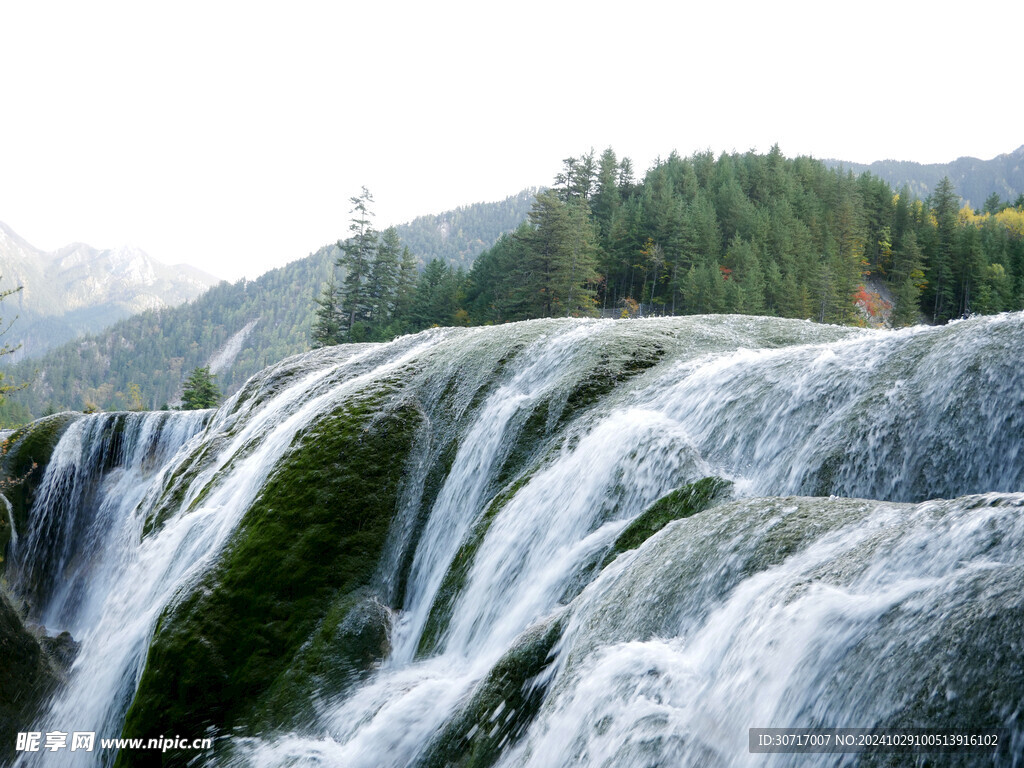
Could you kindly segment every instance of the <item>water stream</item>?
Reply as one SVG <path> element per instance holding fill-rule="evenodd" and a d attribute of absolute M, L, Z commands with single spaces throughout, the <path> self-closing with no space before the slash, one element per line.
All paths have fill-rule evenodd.
<path fill-rule="evenodd" d="M 482 764 L 533 766 L 787 765 L 793 756 L 748 754 L 747 728 L 807 725 L 851 727 L 919 722 L 929 710 L 957 723 L 966 710 L 1020 740 L 1024 682 L 1007 671 L 1024 626 L 1024 516 L 1024 315 L 1012 314 L 897 332 L 870 332 L 763 318 L 682 318 L 641 321 L 541 321 L 487 329 L 438 329 L 391 343 L 317 352 L 279 364 L 214 413 L 83 417 L 69 427 L 52 455 L 28 531 L 19 538 L 15 574 L 47 628 L 69 629 L 83 643 L 71 676 L 39 726 L 117 734 L 144 667 L 146 650 L 162 612 L 186 595 L 216 560 L 296 436 L 343 403 L 385 386 L 424 415 L 413 453 L 379 581 L 402 581 L 401 600 L 391 608 L 390 652 L 355 686 L 315 701 L 310 720 L 273 732 L 241 734 L 211 760 L 221 764 L 387 766 L 444 764 L 441 736 L 471 721 L 460 737 L 468 753 L 493 736 L 497 751 Z M 735 499 L 671 525 L 602 569 L 601 560 L 628 523 L 672 489 L 712 474 L 731 480 Z M 541 692 L 530 713 L 504 701 L 481 722 L 469 714 L 494 672 L 554 621 L 560 637 L 542 667 L 519 688 Z M 123 432 L 116 457 L 104 438 L 117 418 Z M 426 493 L 428 478 L 441 472 L 437 493 Z M 800 764 L 835 765 L 835 754 Z M 982 679 L 1002 675 L 987 694 Z M 390 571 L 408 561 L 401 580 Z"/>

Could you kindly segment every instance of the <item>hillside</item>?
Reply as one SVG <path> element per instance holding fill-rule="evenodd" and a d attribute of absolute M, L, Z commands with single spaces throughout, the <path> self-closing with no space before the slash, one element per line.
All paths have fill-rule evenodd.
<path fill-rule="evenodd" d="M 108 411 L 129 408 L 128 384 L 138 385 L 146 409 L 157 409 L 180 398 L 182 381 L 196 366 L 213 365 L 221 391 L 232 391 L 254 372 L 289 355 L 307 348 L 315 288 L 327 278 L 333 261 L 314 255 L 269 272 L 254 281 L 223 282 L 182 307 L 149 310 L 121 321 L 102 332 L 63 345 L 34 360 L 22 361 L 7 372 L 9 380 L 30 383 L 26 389 L 11 394 L 3 407 L 7 423 L 62 410 L 80 410 L 91 405 Z"/>
<path fill-rule="evenodd" d="M 76 337 L 99 331 L 121 319 L 144 311 L 176 306 L 199 295 L 218 282 L 213 276 L 187 265 L 165 266 L 137 248 L 99 249 L 80 243 L 71 244 L 53 252 L 45 252 L 29 243 L 0 221 L 0 287 L 9 289 L 21 286 L 23 290 L 5 299 L 1 313 L 6 321 L 18 318 L 9 336 L 11 342 L 23 345 L 14 358 L 33 357 Z"/>
<path fill-rule="evenodd" d="M 499 202 L 489 203 L 477 203 L 440 214 L 421 216 L 396 228 L 402 243 L 410 249 L 422 266 L 435 258 L 447 262 L 453 266 L 468 269 L 479 254 L 492 246 L 501 233 L 511 232 L 526 219 L 538 189 L 530 188 Z"/>
<path fill-rule="evenodd" d="M 315 322 L 317 344 L 386 340 L 436 325 L 478 325 L 566 315 L 733 314 L 770 315 L 840 324 L 903 325 L 1024 309 L 1024 205 L 982 215 L 960 211 L 954 184 L 941 182 L 927 202 L 896 194 L 887 182 L 870 173 L 856 177 L 807 157 L 786 159 L 776 147 L 768 154 L 669 156 L 635 180 L 629 162 L 608 149 L 595 164 L 589 156 L 568 160 L 553 189 L 539 194 L 513 236 L 501 236 L 514 199 L 421 219 L 401 230 L 345 247 L 345 262 L 358 266 L 323 293 L 341 251 L 334 245 L 252 281 L 221 285 L 179 309 L 148 311 L 101 334 L 56 349 L 37 362 L 14 369 L 12 379 L 30 386 L 10 397 L 0 418 L 8 424 L 61 409 L 159 407 L 178 401 L 182 380 L 197 366 L 210 365 L 224 394 L 234 392 L 253 372 L 311 346 Z M 421 236 L 421 249 L 444 258 L 401 253 Z M 494 244 L 476 257 L 475 248 L 489 240 Z M 460 265 L 473 257 L 468 274 Z"/>
<path fill-rule="evenodd" d="M 914 195 L 922 199 L 929 196 L 943 177 L 949 177 L 963 201 L 976 209 L 980 209 L 992 193 L 998 194 L 1003 201 L 1015 202 L 1020 195 L 1024 194 L 1024 144 L 1013 152 L 1002 154 L 990 160 L 982 160 L 971 157 L 962 157 L 946 164 L 921 164 L 912 162 L 889 160 L 877 161 L 867 165 L 832 159 L 822 161 L 829 167 L 842 167 L 858 174 L 869 172 L 885 181 L 897 191 L 907 184 Z"/>
<path fill-rule="evenodd" d="M 331 274 L 340 249 L 330 243 L 313 254 L 251 280 L 219 284 L 190 302 L 174 308 L 151 305 L 138 315 L 121 320 L 103 331 L 60 346 L 33 360 L 18 363 L 6 372 L 10 381 L 31 383 L 24 391 L 12 393 L 0 409 L 0 423 L 10 424 L 64 409 L 80 410 L 91 405 L 108 410 L 129 408 L 129 383 L 139 387 L 145 407 L 155 409 L 179 400 L 183 378 L 196 366 L 210 365 L 222 393 L 234 392 L 253 373 L 287 356 L 308 349 L 315 308 L 313 299 Z M 499 202 L 474 204 L 440 214 L 420 217 L 396 229 L 422 265 L 435 257 L 455 266 L 468 266 L 479 253 L 494 244 L 502 233 L 512 230 L 526 218 L 534 192 L 526 190 Z M 14 343 L 25 338 L 21 319 L 9 335 Z M 125 316 L 110 313 L 107 325 Z M 107 309 L 100 307 L 89 310 L 96 316 Z M 0 314 L 11 312 L 5 301 Z"/>

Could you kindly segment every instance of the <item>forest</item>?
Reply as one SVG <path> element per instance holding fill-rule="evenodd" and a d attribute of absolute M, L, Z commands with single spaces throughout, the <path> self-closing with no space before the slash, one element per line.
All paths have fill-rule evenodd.
<path fill-rule="evenodd" d="M 761 314 L 843 324 L 900 326 L 1024 308 L 1024 194 L 1011 201 L 992 193 L 979 210 L 965 205 L 947 177 L 924 199 L 868 173 L 857 174 L 807 157 L 785 158 L 776 146 L 769 153 L 669 155 L 636 179 L 631 161 L 610 150 L 565 159 L 549 190 L 521 193 L 500 203 L 469 206 L 381 231 L 375 230 L 372 195 L 367 191 L 353 199 L 348 238 L 253 280 L 223 283 L 187 305 L 129 317 L 104 332 L 65 344 L 40 358 L 4 368 L 5 384 L 19 385 L 0 406 L 0 423 L 9 426 L 61 410 L 110 410 L 175 407 L 190 371 L 208 365 L 220 391 L 229 396 L 261 368 L 314 346 L 353 341 L 381 341 L 434 326 L 495 324 L 549 316 L 629 317 L 713 313 Z"/>
<path fill-rule="evenodd" d="M 47 414 L 65 410 L 126 410 L 171 408 L 183 400 L 183 386 L 190 371 L 209 365 L 217 387 L 226 394 L 234 393 L 252 375 L 271 364 L 310 348 L 315 298 L 332 273 L 340 248 L 332 242 L 313 253 L 251 280 L 223 282 L 190 302 L 171 308 L 147 311 L 117 322 L 105 330 L 68 342 L 36 358 L 4 366 L 4 382 L 16 386 L 0 404 L 0 426 L 15 426 Z M 475 204 L 416 219 L 396 228 L 403 245 L 413 244 L 417 271 L 433 257 L 452 264 L 469 264 L 482 251 L 494 244 L 500 234 L 513 230 L 526 218 L 536 190 L 525 190 L 502 201 Z M 4 338 L 17 345 L 16 327 Z M 339 218 L 344 228 L 344 211 Z"/>
<path fill-rule="evenodd" d="M 537 194 L 526 221 L 476 258 L 469 270 L 433 258 L 417 276 L 413 257 L 392 228 L 379 234 L 372 227 L 372 195 L 366 190 L 353 200 L 351 237 L 343 244 L 336 263 L 338 279 L 327 284 L 319 297 L 313 336 L 315 345 L 388 339 L 435 325 L 473 325 L 562 316 L 638 316 L 719 313 L 758 314 L 845 324 L 905 326 L 919 322 L 941 323 L 975 314 L 988 314 L 1024 308 L 1024 194 L 1012 202 L 991 194 L 980 211 L 963 206 L 948 176 L 923 200 L 868 173 L 854 174 L 807 157 L 784 158 L 776 145 L 768 154 L 669 155 L 636 181 L 629 159 L 618 159 L 613 149 L 566 159 L 553 187 Z"/>

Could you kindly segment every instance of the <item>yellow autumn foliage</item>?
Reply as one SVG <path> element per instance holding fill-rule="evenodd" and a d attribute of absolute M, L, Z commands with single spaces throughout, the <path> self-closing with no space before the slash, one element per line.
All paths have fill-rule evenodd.
<path fill-rule="evenodd" d="M 1024 210 L 1010 207 L 1003 210 L 995 215 L 995 221 L 1002 226 L 1011 232 L 1014 236 L 1024 238 Z"/>
<path fill-rule="evenodd" d="M 969 205 L 964 205 L 960 210 L 958 216 L 958 225 L 965 226 L 971 225 L 976 226 L 981 226 L 988 217 L 988 213 L 976 214 Z"/>

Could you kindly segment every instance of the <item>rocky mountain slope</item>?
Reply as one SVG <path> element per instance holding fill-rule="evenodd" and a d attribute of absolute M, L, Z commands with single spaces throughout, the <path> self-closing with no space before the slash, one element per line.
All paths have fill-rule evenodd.
<path fill-rule="evenodd" d="M 18 316 L 12 336 L 23 345 L 16 356 L 32 357 L 81 335 L 100 331 L 118 320 L 146 310 L 175 306 L 196 297 L 218 282 L 217 278 L 187 265 L 165 266 L 137 248 L 98 249 L 84 243 L 74 243 L 52 252 L 46 252 L 29 243 L 8 226 L 0 221 L 0 289 L 9 290 L 21 286 L 21 291 L 6 298 L 0 310 L 5 326 Z"/>

